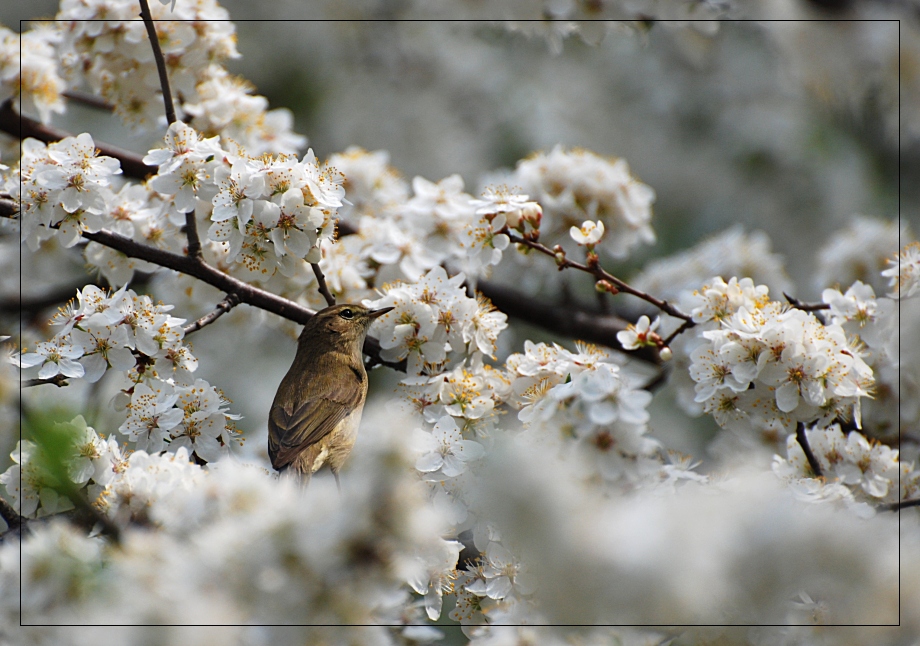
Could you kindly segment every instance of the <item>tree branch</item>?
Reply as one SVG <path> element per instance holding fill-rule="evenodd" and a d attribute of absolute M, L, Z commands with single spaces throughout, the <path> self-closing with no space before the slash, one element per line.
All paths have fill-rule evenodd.
<path fill-rule="evenodd" d="M 316 313 L 311 310 L 270 292 L 260 289 L 222 272 L 198 259 L 173 253 L 145 245 L 119 234 L 105 230 L 94 233 L 83 232 L 83 237 L 119 251 L 129 257 L 137 258 L 196 278 L 219 289 L 228 294 L 235 294 L 240 302 L 265 310 L 303 325 Z M 371 359 L 371 365 L 385 365 L 405 371 L 405 364 L 385 361 L 380 358 L 380 346 L 378 340 L 367 336 L 363 350 Z"/>
<path fill-rule="evenodd" d="M 167 122 L 170 126 L 177 120 L 165 62 L 147 0 L 139 0 L 142 18 L 151 44 L 160 82 L 165 108 Z M 185 214 L 185 232 L 188 240 L 187 255 L 194 258 L 201 258 L 201 246 L 194 210 Z"/>
<path fill-rule="evenodd" d="M 13 217 L 19 213 L 19 208 L 14 199 L 4 196 L 0 196 L 0 217 Z"/>
<path fill-rule="evenodd" d="M 185 336 L 190 334 L 212 323 L 222 316 L 224 313 L 228 312 L 240 302 L 239 298 L 235 292 L 227 295 L 220 303 L 218 303 L 215 310 L 183 328 Z"/>
<path fill-rule="evenodd" d="M 8 526 L 10 530 L 15 530 L 21 527 L 25 520 L 14 508 L 1 497 L 0 498 L 0 517 L 2 517 Z"/>
<path fill-rule="evenodd" d="M 61 387 L 68 386 L 67 377 L 62 374 L 59 374 L 53 377 L 43 379 L 39 378 L 26 380 L 20 383 L 23 388 L 31 387 L 48 384 L 52 384 Z"/>
<path fill-rule="evenodd" d="M 508 315 L 562 335 L 613 348 L 625 352 L 638 359 L 656 364 L 660 362 L 657 351 L 653 348 L 647 347 L 632 351 L 623 350 L 622 346 L 616 336 L 617 332 L 627 329 L 629 322 L 617 316 L 600 314 L 572 307 L 560 307 L 530 296 L 512 288 L 480 279 L 475 286 L 485 296 L 500 310 Z"/>
<path fill-rule="evenodd" d="M 147 0 L 139 0 L 141 11 L 141 15 L 151 44 L 160 82 L 165 108 L 167 123 L 170 125 L 176 121 L 176 116 L 167 74 L 166 66 Z"/>
<path fill-rule="evenodd" d="M 789 304 L 798 309 L 805 311 L 815 311 L 826 310 L 830 308 L 830 304 L 820 303 L 805 303 L 783 292 L 783 295 Z"/>
<path fill-rule="evenodd" d="M 920 506 L 920 498 L 915 498 L 913 499 L 907 499 L 892 503 L 885 504 L 880 506 L 881 510 L 896 511 L 907 508 Z"/>
<path fill-rule="evenodd" d="M 68 90 L 62 93 L 64 97 L 81 104 L 98 109 L 110 112 L 114 111 L 115 106 L 104 99 L 95 95 L 77 90 Z"/>
<path fill-rule="evenodd" d="M 804 422 L 798 422 L 796 428 L 796 436 L 797 440 L 804 452 L 809 465 L 816 477 L 821 477 L 823 474 L 819 463 L 811 449 L 806 436 Z"/>
<path fill-rule="evenodd" d="M 324 275 L 318 263 L 310 263 L 318 283 L 318 291 L 324 298 L 328 306 L 335 305 L 336 301 L 334 296 L 330 292 L 326 283 Z"/>
<path fill-rule="evenodd" d="M 686 329 L 695 326 L 691 316 L 683 312 L 666 301 L 654 297 L 631 286 L 603 269 L 596 261 L 596 255 L 593 263 L 589 258 L 589 264 L 584 264 L 570 260 L 564 256 L 564 251 L 561 259 L 557 257 L 556 251 L 528 237 L 515 234 L 506 226 L 500 231 L 508 236 L 512 242 L 526 246 L 555 259 L 559 269 L 571 268 L 579 270 L 594 276 L 597 281 L 605 281 L 613 285 L 617 292 L 627 293 L 637 297 L 653 305 L 663 312 L 685 321 Z"/>
<path fill-rule="evenodd" d="M 31 137 L 47 143 L 54 142 L 74 135 L 66 131 L 44 125 L 39 122 L 18 113 L 13 109 L 11 100 L 7 100 L 0 107 L 0 130 L 21 139 Z M 144 164 L 141 156 L 117 147 L 93 141 L 100 154 L 118 159 L 123 172 L 126 176 L 138 179 L 143 179 L 157 172 L 157 167 Z"/>

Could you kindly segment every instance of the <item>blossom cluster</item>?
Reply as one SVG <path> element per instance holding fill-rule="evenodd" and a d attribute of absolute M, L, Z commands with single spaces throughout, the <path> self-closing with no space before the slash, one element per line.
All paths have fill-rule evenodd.
<path fill-rule="evenodd" d="M 20 515 L 28 518 L 41 517 L 72 509 L 74 505 L 69 498 L 61 492 L 62 488 L 41 446 L 29 440 L 20 440 L 12 454 L 14 464 L 0 475 L 0 484 L 4 485 L 15 509 Z M 92 427 L 88 427 L 84 418 L 79 416 L 68 423 L 57 425 L 67 438 L 63 453 L 63 465 L 67 476 L 76 491 L 86 487 L 89 498 L 95 500 L 118 475 L 124 467 L 124 459 L 121 447 L 113 437 L 104 440 Z"/>
<path fill-rule="evenodd" d="M 137 19 L 138 5 L 130 0 L 107 0 L 90 4 L 73 0 L 62 0 L 56 18 L 63 36 L 59 53 L 62 64 L 73 86 L 85 82 L 96 93 L 111 103 L 122 118 L 136 126 L 153 126 L 163 120 L 163 98 L 152 51 L 144 23 Z M 236 48 L 233 23 L 228 20 L 228 13 L 213 0 L 182 2 L 175 10 L 158 3 L 150 7 L 165 60 L 172 93 L 182 102 L 196 98 L 196 86 L 208 77 L 212 65 L 218 67 L 225 60 L 239 56 Z"/>
<path fill-rule="evenodd" d="M 691 351 L 690 377 L 696 382 L 696 400 L 726 428 L 753 427 L 765 431 L 791 431 L 798 422 L 830 424 L 838 415 L 847 416 L 852 408 L 857 426 L 861 426 L 860 411 L 861 398 L 868 396 L 874 383 L 872 370 L 866 363 L 860 350 L 837 323 L 822 324 L 813 313 L 791 308 L 769 299 L 769 289 L 763 285 L 755 286 L 750 278 L 724 280 L 717 276 L 694 294 L 693 320 L 698 323 L 716 323 L 719 327 L 701 332 L 702 342 Z"/>
<path fill-rule="evenodd" d="M 585 220 L 602 221 L 606 227 L 607 234 L 597 248 L 620 259 L 641 243 L 650 244 L 657 238 L 650 224 L 655 193 L 651 188 L 633 176 L 626 161 L 622 159 L 608 159 L 583 149 L 566 150 L 557 145 L 550 153 L 539 153 L 519 162 L 512 176 L 513 183 L 520 186 L 542 206 L 545 219 L 541 234 L 544 238 L 562 240 L 572 227 L 580 227 Z"/>
<path fill-rule="evenodd" d="M 66 85 L 59 73 L 56 46 L 62 38 L 58 30 L 50 25 L 40 23 L 29 31 L 19 34 L 0 25 L 0 104 L 10 99 L 13 110 L 36 111 L 43 123 L 49 123 L 52 113 L 63 113 L 65 109 L 62 94 Z"/>
<path fill-rule="evenodd" d="M 825 428 L 813 427 L 805 430 L 806 439 L 822 471 L 822 478 L 817 478 L 810 468 L 803 449 L 794 434 L 787 437 L 786 458 L 774 456 L 773 470 L 778 476 L 789 482 L 793 492 L 801 499 L 812 502 L 827 501 L 841 501 L 858 515 L 871 516 L 879 503 L 891 503 L 920 497 L 920 471 L 911 462 L 899 462 L 899 451 L 883 444 L 869 440 L 861 432 L 853 431 L 845 434 L 838 423 Z"/>
<path fill-rule="evenodd" d="M 661 464 L 657 456 L 658 442 L 646 436 L 649 414 L 646 410 L 652 398 L 649 392 L 640 388 L 637 379 L 612 360 L 606 352 L 588 344 L 579 344 L 574 353 L 558 345 L 536 344 L 526 341 L 523 353 L 512 354 L 506 361 L 506 369 L 511 385 L 510 402 L 520 409 L 517 417 L 541 443 L 557 447 L 563 454 L 575 450 L 583 458 L 586 478 L 598 477 L 605 482 L 635 482 L 659 472 Z"/>
<path fill-rule="evenodd" d="M 493 307 L 485 297 L 471 298 L 462 287 L 466 277 L 462 273 L 449 277 L 443 268 L 435 267 L 414 284 L 398 283 L 384 285 L 381 298 L 363 303 L 369 308 L 394 307 L 391 311 L 378 318 L 369 331 L 380 340 L 382 358 L 389 361 L 407 360 L 408 375 L 439 372 L 442 365 L 449 361 L 448 352 L 457 357 L 478 352 L 488 355 L 494 354 L 496 340 L 500 332 L 507 327 L 507 316 Z"/>
<path fill-rule="evenodd" d="M 197 369 L 198 361 L 184 343 L 183 320 L 169 315 L 172 306 L 153 303 L 149 296 L 139 295 L 125 287 L 111 295 L 92 284 L 77 292 L 77 302 L 60 311 L 51 323 L 62 328 L 51 340 L 38 343 L 34 351 L 15 354 L 12 361 L 21 368 L 40 367 L 38 378 L 47 379 L 57 377 L 82 378 L 91 383 L 96 382 L 110 369 L 124 373 L 127 383 L 115 399 L 115 407 L 127 410 L 129 415 L 119 429 L 135 447 L 155 451 L 185 447 L 203 460 L 213 461 L 226 454 L 229 446 L 239 435 L 232 422 L 239 417 L 226 411 L 226 398 L 201 378 L 188 385 L 189 375 Z"/>
<path fill-rule="evenodd" d="M 241 625 L 256 622 L 282 623 L 294 617 L 297 624 L 351 623 L 382 626 L 361 629 L 379 643 L 424 643 L 442 635 L 424 624 L 422 604 L 413 602 L 404 583 L 423 576 L 422 561 L 446 549 L 457 561 L 454 546 L 440 538 L 440 516 L 425 508 L 420 491 L 410 475 L 405 435 L 390 434 L 377 439 L 340 495 L 315 480 L 304 493 L 291 482 L 271 477 L 262 469 L 227 460 L 206 470 L 191 462 L 187 450 L 157 455 L 137 450 L 119 464 L 118 470 L 96 498 L 97 508 L 122 529 L 122 542 L 117 549 L 60 521 L 41 526 L 21 546 L 6 542 L 0 549 L 1 615 L 6 626 L 21 610 L 24 618 L 62 620 L 78 607 L 85 623 L 203 622 Z M 31 593 L 22 597 L 10 593 L 20 582 Z M 306 633 L 306 643 L 321 638 L 319 634 Z"/>
<path fill-rule="evenodd" d="M 83 232 L 97 232 L 103 227 L 103 216 L 108 213 L 108 203 L 113 196 L 112 187 L 113 177 L 122 173 L 117 159 L 98 155 L 91 135 L 84 133 L 47 145 L 33 139 L 23 140 L 21 161 L 11 177 L 19 176 L 21 183 L 13 195 L 19 198 L 21 212 L 21 236 L 32 251 L 36 251 L 40 243 L 56 234 L 64 247 L 71 247 L 79 241 Z"/>
<path fill-rule="evenodd" d="M 143 160 L 160 168 L 149 186 L 165 197 L 181 215 L 211 206 L 209 238 L 225 245 L 227 262 L 237 262 L 240 270 L 251 279 L 262 281 L 268 280 L 278 271 L 290 275 L 298 270 L 298 261 L 318 262 L 321 256 L 317 242 L 320 236 L 333 236 L 336 209 L 341 206 L 344 193 L 341 174 L 333 168 L 321 164 L 310 150 L 301 161 L 294 156 L 281 154 L 250 157 L 241 152 L 235 154 L 222 150 L 216 137 L 204 138 L 192 128 L 180 122 L 170 125 L 165 139 L 166 147 L 151 150 Z"/>
<path fill-rule="evenodd" d="M 338 211 L 348 227 L 357 229 L 357 234 L 341 237 L 336 245 L 324 246 L 322 268 L 334 293 L 345 299 L 354 300 L 370 297 L 370 287 L 396 281 L 416 282 L 427 272 L 440 265 L 459 268 L 473 281 L 501 261 L 503 250 L 509 246 L 509 238 L 500 232 L 506 224 L 512 228 L 538 227 L 541 210 L 539 205 L 505 186 L 488 187 L 478 199 L 465 192 L 463 179 L 458 175 L 452 175 L 435 182 L 417 175 L 409 184 L 389 165 L 386 153 L 382 151 L 370 152 L 354 147 L 331 157 L 328 162 L 344 174 L 349 203 Z"/>
<path fill-rule="evenodd" d="M 62 328 L 50 341 L 38 343 L 34 352 L 22 352 L 14 356 L 14 363 L 23 368 L 41 366 L 38 377 L 46 379 L 61 375 L 74 378 L 84 378 L 91 383 L 98 381 L 109 368 L 121 371 L 133 371 L 142 379 L 158 378 L 159 374 L 187 374 L 197 369 L 197 360 L 183 343 L 184 331 L 181 326 L 184 321 L 167 314 L 173 307 L 153 304 L 149 296 L 139 295 L 125 287 L 112 294 L 93 285 L 88 285 L 77 292 L 77 304 L 71 303 L 57 314 L 51 323 Z"/>

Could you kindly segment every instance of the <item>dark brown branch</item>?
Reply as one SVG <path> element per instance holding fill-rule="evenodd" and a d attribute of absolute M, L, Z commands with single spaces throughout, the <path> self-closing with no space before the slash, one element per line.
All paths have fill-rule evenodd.
<path fill-rule="evenodd" d="M 149 40 L 150 40 L 159 77 L 165 108 L 167 123 L 170 125 L 176 121 L 176 116 L 169 84 L 165 61 L 163 56 L 158 37 L 147 0 L 139 0 L 141 11 L 141 18 L 143 19 Z"/>
<path fill-rule="evenodd" d="M 820 478 L 823 474 L 819 462 L 812 451 L 807 439 L 805 431 L 805 426 L 803 422 L 798 422 L 796 428 L 796 437 L 798 442 L 802 448 L 811 469 L 815 476 Z"/>
<path fill-rule="evenodd" d="M 907 508 L 920 506 L 920 498 L 916 498 L 912 499 L 907 499 L 892 503 L 881 505 L 879 509 L 891 511 L 896 511 Z"/>
<path fill-rule="evenodd" d="M 606 271 L 597 262 L 586 264 L 576 262 L 564 257 L 560 260 L 556 258 L 556 252 L 548 247 L 527 237 L 522 237 L 505 227 L 500 232 L 509 236 L 510 240 L 515 243 L 524 245 L 528 247 L 555 259 L 560 270 L 567 268 L 573 268 L 592 275 L 598 281 L 606 281 L 616 287 L 616 291 L 631 294 L 653 305 L 662 311 L 670 315 L 683 320 L 688 323 L 687 328 L 695 326 L 691 317 L 666 301 L 654 297 L 633 287 Z"/>
<path fill-rule="evenodd" d="M 625 330 L 629 324 L 627 320 L 611 315 L 606 315 L 570 307 L 562 307 L 528 295 L 509 287 L 488 281 L 480 280 L 475 287 L 502 312 L 558 334 L 621 350 L 638 359 L 652 363 L 659 363 L 658 354 L 654 348 L 646 347 L 633 351 L 624 351 L 616 336 L 617 332 Z"/>
<path fill-rule="evenodd" d="M 19 208 L 14 200 L 3 195 L 0 199 L 0 217 L 13 217 L 19 213 Z"/>
<path fill-rule="evenodd" d="M 669 346 L 674 339 L 685 331 L 696 324 L 691 320 L 686 321 L 672 333 L 666 338 L 663 341 L 664 346 Z"/>
<path fill-rule="evenodd" d="M 84 232 L 83 237 L 121 252 L 130 257 L 136 258 L 189 275 L 215 287 L 228 294 L 235 294 L 241 302 L 264 310 L 304 325 L 315 313 L 289 300 L 253 286 L 226 274 L 198 259 L 173 253 L 145 245 L 125 236 L 105 230 L 94 233 Z M 385 364 L 398 370 L 405 370 L 405 364 L 384 361 L 380 357 L 380 346 L 378 340 L 368 336 L 365 342 L 364 351 L 371 359 L 371 365 Z"/>
<path fill-rule="evenodd" d="M 170 126 L 177 120 L 167 73 L 166 65 L 147 0 L 139 0 L 142 18 L 151 44 L 160 82 L 165 108 L 167 122 Z M 194 258 L 201 258 L 201 246 L 194 210 L 185 214 L 186 223 L 185 230 L 188 242 L 187 255 Z"/>
<path fill-rule="evenodd" d="M 52 384 L 61 387 L 68 386 L 67 377 L 62 374 L 59 374 L 53 377 L 44 379 L 31 379 L 21 382 L 21 386 L 25 388 L 30 387 L 48 384 Z"/>
<path fill-rule="evenodd" d="M 23 297 L 14 296 L 0 299 L 0 311 L 7 312 L 15 312 L 33 317 L 52 307 L 65 303 L 74 298 L 76 290 L 82 287 L 82 283 L 78 285 L 68 285 L 40 295 Z"/>
<path fill-rule="evenodd" d="M 11 101 L 7 100 L 0 107 L 0 130 L 21 139 L 31 137 L 47 143 L 58 141 L 74 135 L 66 131 L 44 125 L 39 122 L 18 113 L 13 109 Z M 123 172 L 126 176 L 138 179 L 143 179 L 157 172 L 157 167 L 144 164 L 141 155 L 113 146 L 94 141 L 96 147 L 101 155 L 112 157 L 119 160 Z"/>
<path fill-rule="evenodd" d="M 68 99 L 94 108 L 110 112 L 114 112 L 115 106 L 101 97 L 77 90 L 67 90 L 61 94 Z"/>
<path fill-rule="evenodd" d="M 236 293 L 229 294 L 217 305 L 215 310 L 184 327 L 183 329 L 186 336 L 212 323 L 222 316 L 224 313 L 228 312 L 240 302 L 239 298 Z"/>
<path fill-rule="evenodd" d="M 805 311 L 815 311 L 826 310 L 830 308 L 830 304 L 820 303 L 805 303 L 783 292 L 783 296 L 786 298 L 787 302 L 795 308 Z"/>
<path fill-rule="evenodd" d="M 311 266 L 318 283 L 318 291 L 324 298 L 328 307 L 336 304 L 335 298 L 330 292 L 326 283 L 324 275 L 318 263 L 311 263 Z"/>
<path fill-rule="evenodd" d="M 10 530 L 16 530 L 21 527 L 25 519 L 8 503 L 0 496 L 0 517 L 2 517 L 8 526 Z"/>

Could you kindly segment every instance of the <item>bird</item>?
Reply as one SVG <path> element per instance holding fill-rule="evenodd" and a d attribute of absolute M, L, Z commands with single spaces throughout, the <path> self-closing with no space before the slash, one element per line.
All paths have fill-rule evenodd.
<path fill-rule="evenodd" d="M 340 488 L 339 473 L 355 443 L 367 392 L 367 376 L 363 361 L 362 348 L 368 329 L 373 321 L 395 308 L 389 307 L 373 310 L 354 304 L 340 304 L 328 307 L 316 313 L 305 325 L 300 335 L 294 361 L 279 386 L 270 409 L 268 419 L 268 450 L 273 468 L 283 474 L 290 471 L 306 486 L 314 473 L 327 464 Z"/>

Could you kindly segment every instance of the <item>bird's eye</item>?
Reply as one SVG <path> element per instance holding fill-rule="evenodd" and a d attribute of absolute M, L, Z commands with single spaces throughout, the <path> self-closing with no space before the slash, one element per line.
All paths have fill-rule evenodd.
<path fill-rule="evenodd" d="M 353 319 L 354 315 L 354 313 L 352 309 L 346 308 L 340 312 L 340 316 L 345 319 L 349 320 Z"/>

